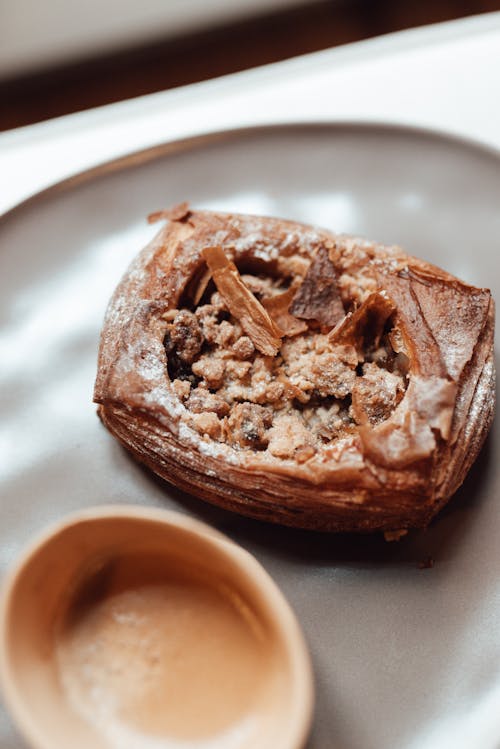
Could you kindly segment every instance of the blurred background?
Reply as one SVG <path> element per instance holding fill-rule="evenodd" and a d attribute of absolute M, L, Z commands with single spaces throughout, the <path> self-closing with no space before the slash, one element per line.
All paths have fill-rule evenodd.
<path fill-rule="evenodd" d="M 83 109 L 191 83 L 310 52 L 399 30 L 500 9 L 500 0 L 421 0 L 417 2 L 398 2 L 394 0 L 209 0 L 23 0 L 0 0 L 0 130 L 14 128 Z"/>

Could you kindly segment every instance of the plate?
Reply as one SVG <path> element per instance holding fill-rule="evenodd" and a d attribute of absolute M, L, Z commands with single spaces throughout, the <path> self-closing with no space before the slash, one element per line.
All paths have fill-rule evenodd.
<path fill-rule="evenodd" d="M 105 165 L 51 189 L 16 208 L 0 220 L 0 299 L 3 321 L 0 339 L 0 487 L 0 562 L 2 573 L 34 532 L 66 513 L 89 505 L 121 502 L 171 508 L 205 520 L 251 551 L 277 582 L 296 611 L 311 650 L 317 689 L 316 712 L 308 749 L 493 749 L 499 745 L 500 669 L 500 538 L 498 427 L 494 428 L 482 454 L 458 495 L 427 531 L 415 532 L 398 543 L 387 543 L 379 536 L 330 535 L 282 528 L 233 515 L 174 490 L 135 463 L 99 423 L 91 401 L 99 332 L 107 300 L 132 257 L 158 230 L 144 221 L 149 212 L 187 199 L 196 207 L 282 216 L 401 245 L 407 250 L 499 295 L 500 201 L 500 156 L 485 148 L 430 132 L 386 126 L 340 124 L 246 129 L 170 144 Z M 4 711 L 0 721 L 0 745 L 11 749 L 23 746 Z"/>

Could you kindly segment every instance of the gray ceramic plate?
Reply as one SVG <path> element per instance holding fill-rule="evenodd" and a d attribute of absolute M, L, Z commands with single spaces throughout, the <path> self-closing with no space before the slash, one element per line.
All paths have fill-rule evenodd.
<path fill-rule="evenodd" d="M 408 250 L 500 296 L 500 157 L 478 146 L 420 131 L 378 126 L 333 125 L 266 128 L 217 135 L 158 148 L 71 180 L 18 207 L 0 221 L 0 300 L 3 316 L 0 344 L 0 488 L 0 559 L 2 572 L 34 531 L 69 511 L 99 502 L 141 503 L 172 508 L 208 521 L 253 552 L 280 585 L 299 617 L 312 653 L 317 689 L 317 708 L 308 749 L 493 749 L 500 746 L 500 537 L 498 428 L 494 429 L 483 454 L 453 502 L 428 531 L 415 533 L 399 543 L 387 544 L 379 537 L 330 536 L 280 528 L 228 514 L 169 488 L 135 464 L 99 424 L 91 399 L 99 331 L 106 302 L 129 260 L 157 230 L 144 222 L 147 213 L 187 198 L 195 206 L 287 217 L 402 245 Z M 4 712 L 0 716 L 0 744 L 3 749 L 19 749 L 22 745 Z M 419 569 L 419 563 L 431 556 L 436 561 L 432 569 Z"/>

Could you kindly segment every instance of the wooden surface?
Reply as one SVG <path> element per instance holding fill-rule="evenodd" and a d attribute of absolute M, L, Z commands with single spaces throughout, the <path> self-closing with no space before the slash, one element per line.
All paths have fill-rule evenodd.
<path fill-rule="evenodd" d="M 0 130 L 22 126 L 65 114 L 203 80 L 326 48 L 404 29 L 500 9 L 500 0 L 422 0 L 418 3 L 404 3 L 387 0 L 321 0 L 315 4 L 204 32 L 135 49 L 53 70 L 0 83 Z"/>

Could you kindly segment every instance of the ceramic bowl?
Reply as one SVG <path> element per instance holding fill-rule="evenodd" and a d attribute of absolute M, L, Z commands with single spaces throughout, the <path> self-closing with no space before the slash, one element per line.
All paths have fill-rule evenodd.
<path fill-rule="evenodd" d="M 178 513 L 147 508 L 109 506 L 84 511 L 65 519 L 47 531 L 27 549 L 5 580 L 0 621 L 0 673 L 7 705 L 24 736 L 34 749 L 239 749 L 299 749 L 305 743 L 311 719 L 313 692 L 310 663 L 303 637 L 291 609 L 271 578 L 250 554 L 208 526 Z"/>

